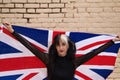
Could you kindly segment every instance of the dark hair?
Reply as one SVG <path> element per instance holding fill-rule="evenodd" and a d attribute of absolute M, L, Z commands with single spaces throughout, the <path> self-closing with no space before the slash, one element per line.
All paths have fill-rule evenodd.
<path fill-rule="evenodd" d="M 55 36 L 53 44 L 50 46 L 49 51 L 49 59 L 52 59 L 50 58 L 55 59 L 56 59 L 56 58 L 58 55 L 56 47 L 56 45 L 58 45 L 60 41 L 61 35 L 62 35 L 64 34 L 59 34 Z M 66 54 L 67 59 L 71 60 L 72 62 L 74 60 L 76 51 L 76 47 L 74 43 L 70 40 L 68 36 L 66 36 L 67 38 L 69 47 L 67 51 L 67 56 Z"/>
<path fill-rule="evenodd" d="M 60 41 L 61 35 L 62 35 L 64 34 L 59 34 L 55 36 L 54 39 L 53 44 L 50 46 L 49 51 L 49 58 L 48 67 L 49 65 L 48 70 L 48 79 L 53 80 L 51 78 L 53 77 L 51 77 L 54 66 L 55 59 L 58 57 L 57 48 L 56 50 L 56 45 L 58 45 Z M 75 44 L 72 42 L 68 36 L 66 36 L 67 38 L 69 47 L 67 51 L 67 55 L 65 56 L 68 60 L 73 61 L 74 61 L 75 58 L 76 48 Z"/>

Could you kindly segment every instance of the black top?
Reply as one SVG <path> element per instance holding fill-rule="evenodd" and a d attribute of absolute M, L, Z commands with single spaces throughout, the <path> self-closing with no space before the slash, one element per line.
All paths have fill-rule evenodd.
<path fill-rule="evenodd" d="M 86 62 L 95 56 L 109 47 L 115 43 L 111 40 L 110 41 L 98 48 L 93 51 L 90 52 L 82 56 L 78 57 L 75 58 L 74 62 L 67 60 L 67 58 L 65 57 L 61 57 L 57 56 L 59 57 L 55 60 L 53 73 L 50 74 L 52 78 L 53 79 L 48 79 L 51 80 L 73 80 L 74 74 L 75 69 L 82 64 Z M 42 61 L 47 67 L 47 69 L 50 68 L 48 65 L 49 60 L 48 55 L 47 53 L 44 53 L 39 50 L 35 47 L 28 41 L 20 35 L 18 33 L 14 32 L 12 34 L 26 47 L 35 55 L 41 60 L 42 60 Z"/>
<path fill-rule="evenodd" d="M 53 80 L 73 80 L 74 73 L 75 67 L 74 69 L 74 64 L 65 57 L 57 57 L 57 61 L 56 59 L 54 66 L 53 74 L 52 77 L 53 75 Z"/>

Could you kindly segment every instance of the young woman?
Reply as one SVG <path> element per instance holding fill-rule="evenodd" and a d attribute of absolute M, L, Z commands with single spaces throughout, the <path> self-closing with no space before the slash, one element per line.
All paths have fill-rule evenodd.
<path fill-rule="evenodd" d="M 82 64 L 86 62 L 95 56 L 109 47 L 114 44 L 114 41 L 120 41 L 120 37 L 116 37 L 115 39 L 110 41 L 97 49 L 88 53 L 84 55 L 79 57 L 75 57 L 76 49 L 75 45 L 66 35 L 60 34 L 55 37 L 54 40 L 53 44 L 51 45 L 49 49 L 49 53 L 48 54 L 46 53 L 41 52 L 41 51 L 36 48 L 29 42 L 24 38 L 21 36 L 16 32 L 14 30 L 10 24 L 6 23 L 4 23 L 4 24 L 11 33 L 26 47 L 35 55 L 46 65 L 47 69 L 47 71 L 48 75 L 47 80 L 73 80 L 74 76 L 75 69 Z"/>

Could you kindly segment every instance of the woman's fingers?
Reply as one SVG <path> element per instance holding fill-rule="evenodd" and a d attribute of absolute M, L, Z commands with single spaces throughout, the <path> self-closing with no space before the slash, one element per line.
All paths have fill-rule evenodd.
<path fill-rule="evenodd" d="M 118 37 L 117 35 L 115 39 L 112 40 L 115 41 L 120 41 L 120 35 L 118 35 Z"/>
<path fill-rule="evenodd" d="M 4 24 L 7 28 L 8 27 L 11 25 L 9 23 L 3 23 L 3 26 Z"/>
<path fill-rule="evenodd" d="M 13 29 L 11 25 L 12 24 L 7 23 L 3 23 L 3 24 L 8 30 L 9 31 L 10 31 L 11 33 L 15 31 Z"/>

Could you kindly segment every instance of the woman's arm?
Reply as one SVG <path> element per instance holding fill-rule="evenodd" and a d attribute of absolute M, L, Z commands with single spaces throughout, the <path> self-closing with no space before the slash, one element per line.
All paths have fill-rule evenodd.
<path fill-rule="evenodd" d="M 94 57 L 99 54 L 99 53 L 103 51 L 115 43 L 113 42 L 116 41 L 120 40 L 120 39 L 113 39 L 115 40 L 111 40 L 97 49 L 94 50 L 82 56 L 76 58 L 75 60 L 75 64 L 76 68 L 80 65 L 86 62 Z"/>
<path fill-rule="evenodd" d="M 14 30 L 10 24 L 6 23 L 4 23 L 4 24 L 11 33 L 11 34 L 15 36 L 17 40 L 18 40 L 27 48 L 36 56 L 41 60 L 42 60 L 43 63 L 46 64 L 48 63 L 48 54 L 46 53 L 41 52 L 40 50 L 35 47 L 27 40 L 16 32 Z"/>

